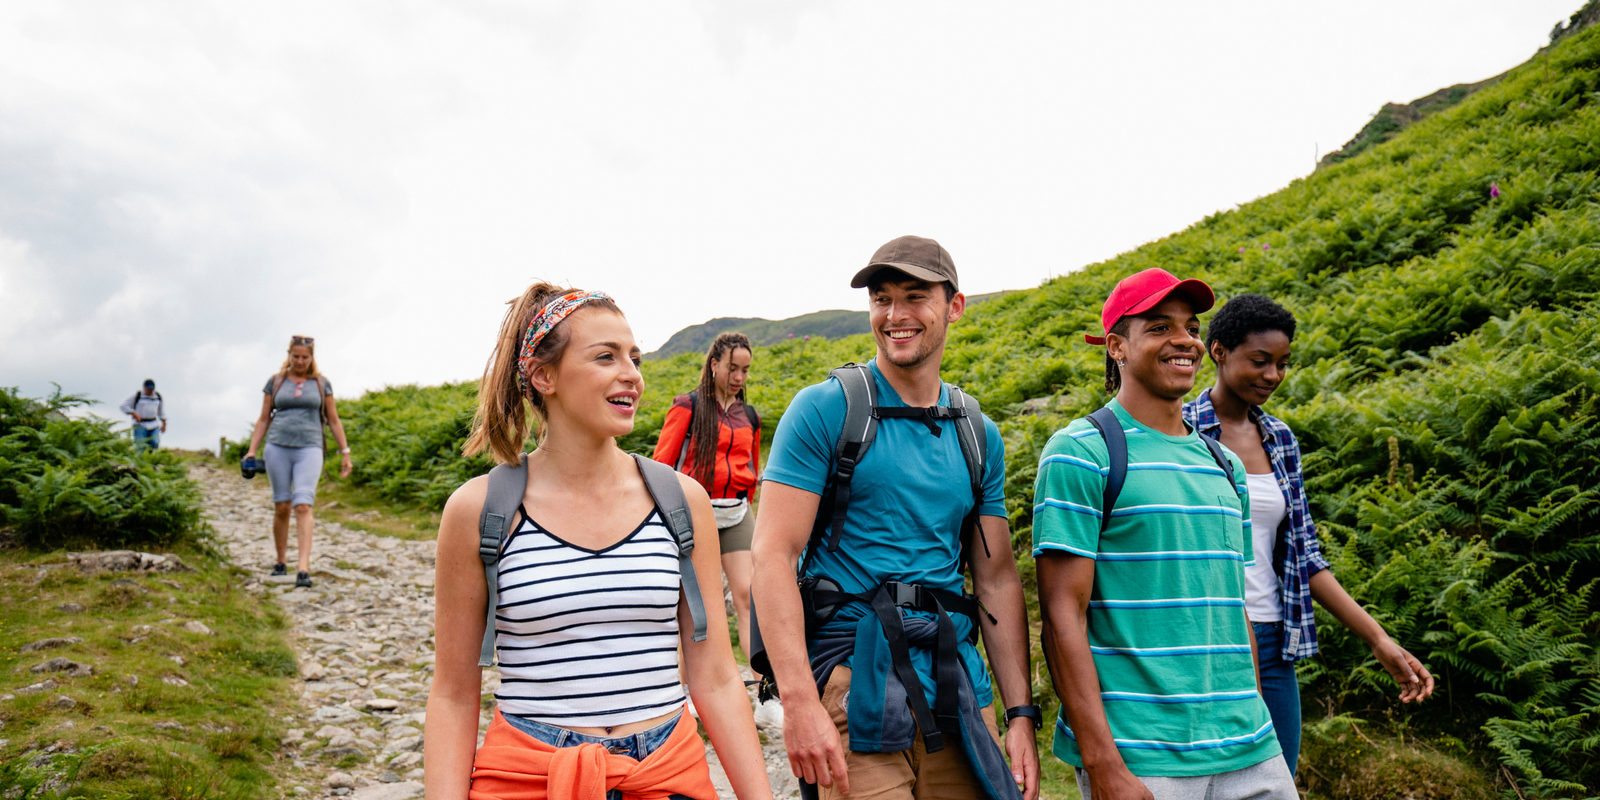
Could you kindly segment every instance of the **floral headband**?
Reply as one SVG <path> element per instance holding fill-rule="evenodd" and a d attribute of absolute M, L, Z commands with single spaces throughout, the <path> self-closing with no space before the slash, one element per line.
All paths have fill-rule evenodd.
<path fill-rule="evenodd" d="M 612 301 L 609 296 L 601 292 L 579 291 L 575 290 L 552 299 L 530 320 L 518 358 L 517 380 L 519 388 L 525 396 L 531 394 L 531 387 L 527 375 L 536 349 L 548 333 L 557 325 L 586 303 L 595 300 Z"/>

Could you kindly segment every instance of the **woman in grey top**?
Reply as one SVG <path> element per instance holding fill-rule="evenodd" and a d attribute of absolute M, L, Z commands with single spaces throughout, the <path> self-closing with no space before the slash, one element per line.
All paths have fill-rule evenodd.
<path fill-rule="evenodd" d="M 279 372 L 269 378 L 263 390 L 265 395 L 246 458 L 254 458 L 265 432 L 266 444 L 264 455 L 275 507 L 274 534 L 276 561 L 272 575 L 285 575 L 289 517 L 292 505 L 298 528 L 298 562 L 297 587 L 311 587 L 309 568 L 315 492 L 322 468 L 325 445 L 323 425 L 330 427 L 341 450 L 340 477 L 347 477 L 352 469 L 351 456 L 329 381 L 319 373 L 314 357 L 314 340 L 310 337 L 292 336 L 287 358 Z"/>

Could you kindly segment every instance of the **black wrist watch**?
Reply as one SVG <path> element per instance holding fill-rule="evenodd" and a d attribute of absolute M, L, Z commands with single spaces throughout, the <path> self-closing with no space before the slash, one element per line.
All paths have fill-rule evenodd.
<path fill-rule="evenodd" d="M 1006 709 L 1005 716 L 1008 727 L 1016 717 L 1025 717 L 1031 720 L 1036 731 L 1042 727 L 1042 711 L 1038 705 L 1025 705 Z"/>

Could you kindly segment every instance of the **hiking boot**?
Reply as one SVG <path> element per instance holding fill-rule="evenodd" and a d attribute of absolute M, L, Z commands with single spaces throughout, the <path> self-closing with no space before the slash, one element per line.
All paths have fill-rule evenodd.
<path fill-rule="evenodd" d="M 297 574 L 295 586 L 301 588 L 311 588 L 313 585 L 308 572 L 297 572 Z"/>
<path fill-rule="evenodd" d="M 287 573 L 286 568 L 286 564 L 281 562 L 274 565 L 271 572 L 271 576 L 277 577 L 280 576 L 286 576 Z"/>

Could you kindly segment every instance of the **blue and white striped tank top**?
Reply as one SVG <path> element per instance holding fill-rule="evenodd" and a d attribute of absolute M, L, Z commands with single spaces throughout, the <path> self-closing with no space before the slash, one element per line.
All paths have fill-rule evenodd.
<path fill-rule="evenodd" d="M 656 509 L 621 542 L 599 551 L 574 546 L 540 527 L 523 509 L 522 522 L 504 547 L 499 574 L 499 604 L 496 611 L 497 647 L 502 684 L 496 695 L 501 712 L 527 717 L 546 724 L 564 727 L 616 726 L 664 715 L 684 702 L 677 666 L 678 627 L 676 613 L 680 592 L 677 543 Z"/>

